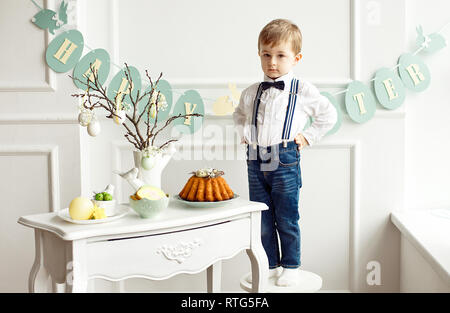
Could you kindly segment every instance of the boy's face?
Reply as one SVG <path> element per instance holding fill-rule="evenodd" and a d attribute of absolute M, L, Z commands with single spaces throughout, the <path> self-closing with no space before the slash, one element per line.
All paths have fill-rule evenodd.
<path fill-rule="evenodd" d="M 296 54 L 293 51 L 290 42 L 281 42 L 273 46 L 261 44 L 258 54 L 260 56 L 262 69 L 265 74 L 272 79 L 275 79 L 282 76 L 286 74 L 298 63 L 302 56 L 300 53 Z"/>

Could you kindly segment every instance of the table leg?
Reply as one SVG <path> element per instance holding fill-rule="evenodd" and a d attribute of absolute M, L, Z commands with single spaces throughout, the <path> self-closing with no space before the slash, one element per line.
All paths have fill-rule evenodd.
<path fill-rule="evenodd" d="M 267 256 L 261 242 L 261 237 L 260 233 L 261 225 L 261 212 L 252 212 L 251 217 L 251 242 L 250 249 L 246 250 L 251 262 L 252 282 L 252 293 L 262 293 L 266 291 L 268 280 L 268 274 L 269 268 Z"/>
<path fill-rule="evenodd" d="M 267 257 L 263 248 L 262 250 L 258 249 L 247 249 L 246 251 L 249 257 L 251 262 L 252 282 L 252 293 L 261 293 L 266 291 L 268 279 L 268 264 Z"/>
<path fill-rule="evenodd" d="M 222 262 L 218 261 L 207 268 L 207 292 L 210 293 L 217 293 L 221 291 L 221 286 Z"/>
<path fill-rule="evenodd" d="M 65 291 L 65 284 L 61 284 L 54 281 L 52 281 L 52 292 L 55 293 L 64 293 Z"/>
<path fill-rule="evenodd" d="M 67 256 L 66 279 L 66 292 L 71 293 L 79 293 L 87 291 L 88 279 L 87 275 L 86 252 L 86 244 L 85 240 L 77 240 L 72 242 L 72 244 L 68 246 Z"/>
<path fill-rule="evenodd" d="M 46 269 L 44 265 L 43 240 L 43 234 L 41 230 L 35 229 L 35 259 L 31 270 L 29 275 L 28 284 L 28 288 L 30 293 L 43 292 L 47 292 L 48 290 L 47 286 L 49 277 L 49 273 Z"/>
<path fill-rule="evenodd" d="M 121 281 L 114 282 L 113 285 L 113 292 L 118 293 L 125 293 L 125 287 L 124 280 L 119 280 Z"/>

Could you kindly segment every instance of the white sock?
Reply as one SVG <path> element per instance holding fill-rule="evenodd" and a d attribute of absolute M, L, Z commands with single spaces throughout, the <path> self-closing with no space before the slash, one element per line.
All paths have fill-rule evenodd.
<path fill-rule="evenodd" d="M 278 268 L 270 269 L 269 270 L 269 279 L 273 277 L 277 278 L 279 275 L 281 271 L 281 267 L 276 267 Z M 247 282 L 252 283 L 252 275 L 248 275 L 246 279 Z"/>
<path fill-rule="evenodd" d="M 283 268 L 283 271 L 279 277 L 276 283 L 277 286 L 288 287 L 296 285 L 298 282 L 298 277 L 299 269 L 297 268 L 292 268 L 294 269 L 288 268 Z"/>

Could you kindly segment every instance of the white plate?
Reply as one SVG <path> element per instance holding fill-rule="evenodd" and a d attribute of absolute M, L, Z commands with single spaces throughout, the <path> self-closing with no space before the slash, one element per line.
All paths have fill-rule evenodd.
<path fill-rule="evenodd" d="M 223 206 L 232 202 L 239 198 L 238 194 L 234 193 L 234 195 L 232 199 L 227 200 L 210 202 L 208 201 L 201 202 L 197 201 L 189 201 L 182 199 L 179 195 L 175 195 L 174 194 L 173 199 L 179 202 L 191 207 L 202 208 L 210 208 Z"/>
<path fill-rule="evenodd" d="M 71 218 L 69 212 L 69 208 L 62 209 L 57 212 L 56 214 L 62 219 L 68 222 L 74 223 L 77 224 L 85 224 L 83 225 L 92 224 L 105 223 L 113 221 L 118 219 L 126 215 L 130 210 L 127 206 L 119 205 L 121 206 L 116 207 L 116 212 L 113 216 L 108 216 L 107 218 L 91 220 L 75 220 Z"/>

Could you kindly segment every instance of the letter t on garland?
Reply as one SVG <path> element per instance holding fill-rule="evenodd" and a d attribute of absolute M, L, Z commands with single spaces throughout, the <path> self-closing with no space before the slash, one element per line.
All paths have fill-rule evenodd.
<path fill-rule="evenodd" d="M 358 104 L 361 116 L 362 115 L 367 113 L 367 112 L 364 105 L 364 94 L 365 93 L 361 92 L 354 95 L 353 94 L 353 98 Z"/>
<path fill-rule="evenodd" d="M 345 101 L 347 112 L 352 120 L 358 123 L 364 123 L 371 119 L 374 115 L 376 108 L 375 98 L 369 88 L 360 81 L 354 81 L 348 85 L 348 91 L 346 92 Z"/>

